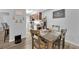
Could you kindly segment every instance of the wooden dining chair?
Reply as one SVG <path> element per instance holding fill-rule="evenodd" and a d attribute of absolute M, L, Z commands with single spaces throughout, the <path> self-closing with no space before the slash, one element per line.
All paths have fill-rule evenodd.
<path fill-rule="evenodd" d="M 38 37 L 35 34 L 39 34 L 39 31 L 35 31 L 35 30 L 30 30 L 31 33 L 31 37 L 32 37 L 32 49 L 34 49 L 34 48 L 39 48 L 39 40 L 38 40 Z M 36 36 L 36 37 L 35 37 Z M 37 37 L 37 38 L 36 38 Z"/>
<path fill-rule="evenodd" d="M 48 48 L 48 41 L 44 38 L 40 36 L 40 31 L 38 30 L 29 30 L 31 31 L 32 41 L 32 49 L 36 48 L 37 49 L 44 49 Z"/>
<path fill-rule="evenodd" d="M 63 50 L 65 47 L 65 38 L 67 30 L 68 29 L 61 29 L 61 36 L 62 48 Z"/>
<path fill-rule="evenodd" d="M 60 26 L 56 25 L 52 25 L 53 30 L 58 31 L 60 31 Z"/>
<path fill-rule="evenodd" d="M 56 40 L 52 43 L 52 48 L 56 49 L 60 49 L 61 37 L 61 35 L 59 35 Z"/>
<path fill-rule="evenodd" d="M 40 48 L 43 49 L 48 49 L 49 47 L 48 43 L 50 42 L 44 38 L 40 36 L 39 35 L 40 43 Z"/>
<path fill-rule="evenodd" d="M 61 34 L 57 37 L 56 41 L 53 42 L 53 48 L 57 48 L 56 47 L 59 49 L 61 48 L 64 49 L 65 47 L 65 34 L 66 36 L 67 29 L 61 29 Z"/>

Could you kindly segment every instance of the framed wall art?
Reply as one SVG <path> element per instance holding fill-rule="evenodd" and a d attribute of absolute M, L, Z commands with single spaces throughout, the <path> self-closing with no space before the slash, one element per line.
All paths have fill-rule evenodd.
<path fill-rule="evenodd" d="M 65 18 L 65 9 L 61 9 L 61 10 L 54 11 L 53 14 L 53 18 Z"/>
<path fill-rule="evenodd" d="M 17 16 L 13 17 L 13 18 L 16 24 L 17 23 L 23 23 L 24 21 L 24 17 L 22 16 Z"/>

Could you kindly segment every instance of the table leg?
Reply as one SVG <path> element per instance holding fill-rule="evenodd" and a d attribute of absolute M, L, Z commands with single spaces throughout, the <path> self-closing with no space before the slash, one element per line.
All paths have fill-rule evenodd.
<path fill-rule="evenodd" d="M 48 42 L 48 49 L 52 49 L 52 42 Z"/>
<path fill-rule="evenodd" d="M 60 38 L 58 41 L 58 49 L 60 49 Z"/>
<path fill-rule="evenodd" d="M 62 49 L 64 49 L 65 43 L 65 38 L 63 38 L 62 43 Z"/>

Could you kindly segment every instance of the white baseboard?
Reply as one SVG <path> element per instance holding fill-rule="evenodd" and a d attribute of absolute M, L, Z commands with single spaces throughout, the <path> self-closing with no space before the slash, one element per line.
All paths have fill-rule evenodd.
<path fill-rule="evenodd" d="M 64 41 L 67 42 L 75 46 L 78 46 L 79 48 L 79 45 L 73 42 L 66 40 Z"/>

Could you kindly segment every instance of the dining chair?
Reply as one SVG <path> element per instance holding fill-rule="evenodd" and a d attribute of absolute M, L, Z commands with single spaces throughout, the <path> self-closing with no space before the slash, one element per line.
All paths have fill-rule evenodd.
<path fill-rule="evenodd" d="M 61 37 L 61 35 L 59 35 L 56 40 L 52 43 L 52 48 L 56 49 L 60 49 Z"/>
<path fill-rule="evenodd" d="M 6 23 L 1 23 L 3 27 L 5 33 L 4 36 L 4 42 L 8 40 L 9 42 L 9 39 L 5 39 L 9 36 L 9 25 Z"/>
<path fill-rule="evenodd" d="M 44 38 L 40 36 L 40 31 L 38 30 L 29 30 L 31 31 L 32 41 L 32 49 L 36 48 L 37 49 L 47 49 L 48 47 L 48 41 Z"/>
<path fill-rule="evenodd" d="M 61 48 L 64 49 L 65 47 L 65 34 L 66 36 L 67 29 L 61 29 L 61 34 L 57 37 L 56 41 L 53 42 L 53 48 L 57 48 L 56 47 L 59 49 Z"/>
<path fill-rule="evenodd" d="M 30 30 L 31 33 L 31 37 L 32 37 L 32 49 L 34 49 L 34 48 L 39 48 L 39 40 L 38 40 L 38 37 L 35 35 L 37 33 L 39 34 L 39 32 L 34 30 Z M 36 37 L 35 37 L 36 36 Z M 37 37 L 37 38 L 36 38 Z"/>
<path fill-rule="evenodd" d="M 60 31 L 60 26 L 56 25 L 52 25 L 53 30 L 56 31 Z"/>
<path fill-rule="evenodd" d="M 63 50 L 65 47 L 65 38 L 67 30 L 68 29 L 61 29 L 61 36 L 62 48 Z"/>
<path fill-rule="evenodd" d="M 48 43 L 49 41 L 44 38 L 40 36 L 39 35 L 40 43 L 40 48 L 43 49 L 48 49 L 49 47 Z"/>

